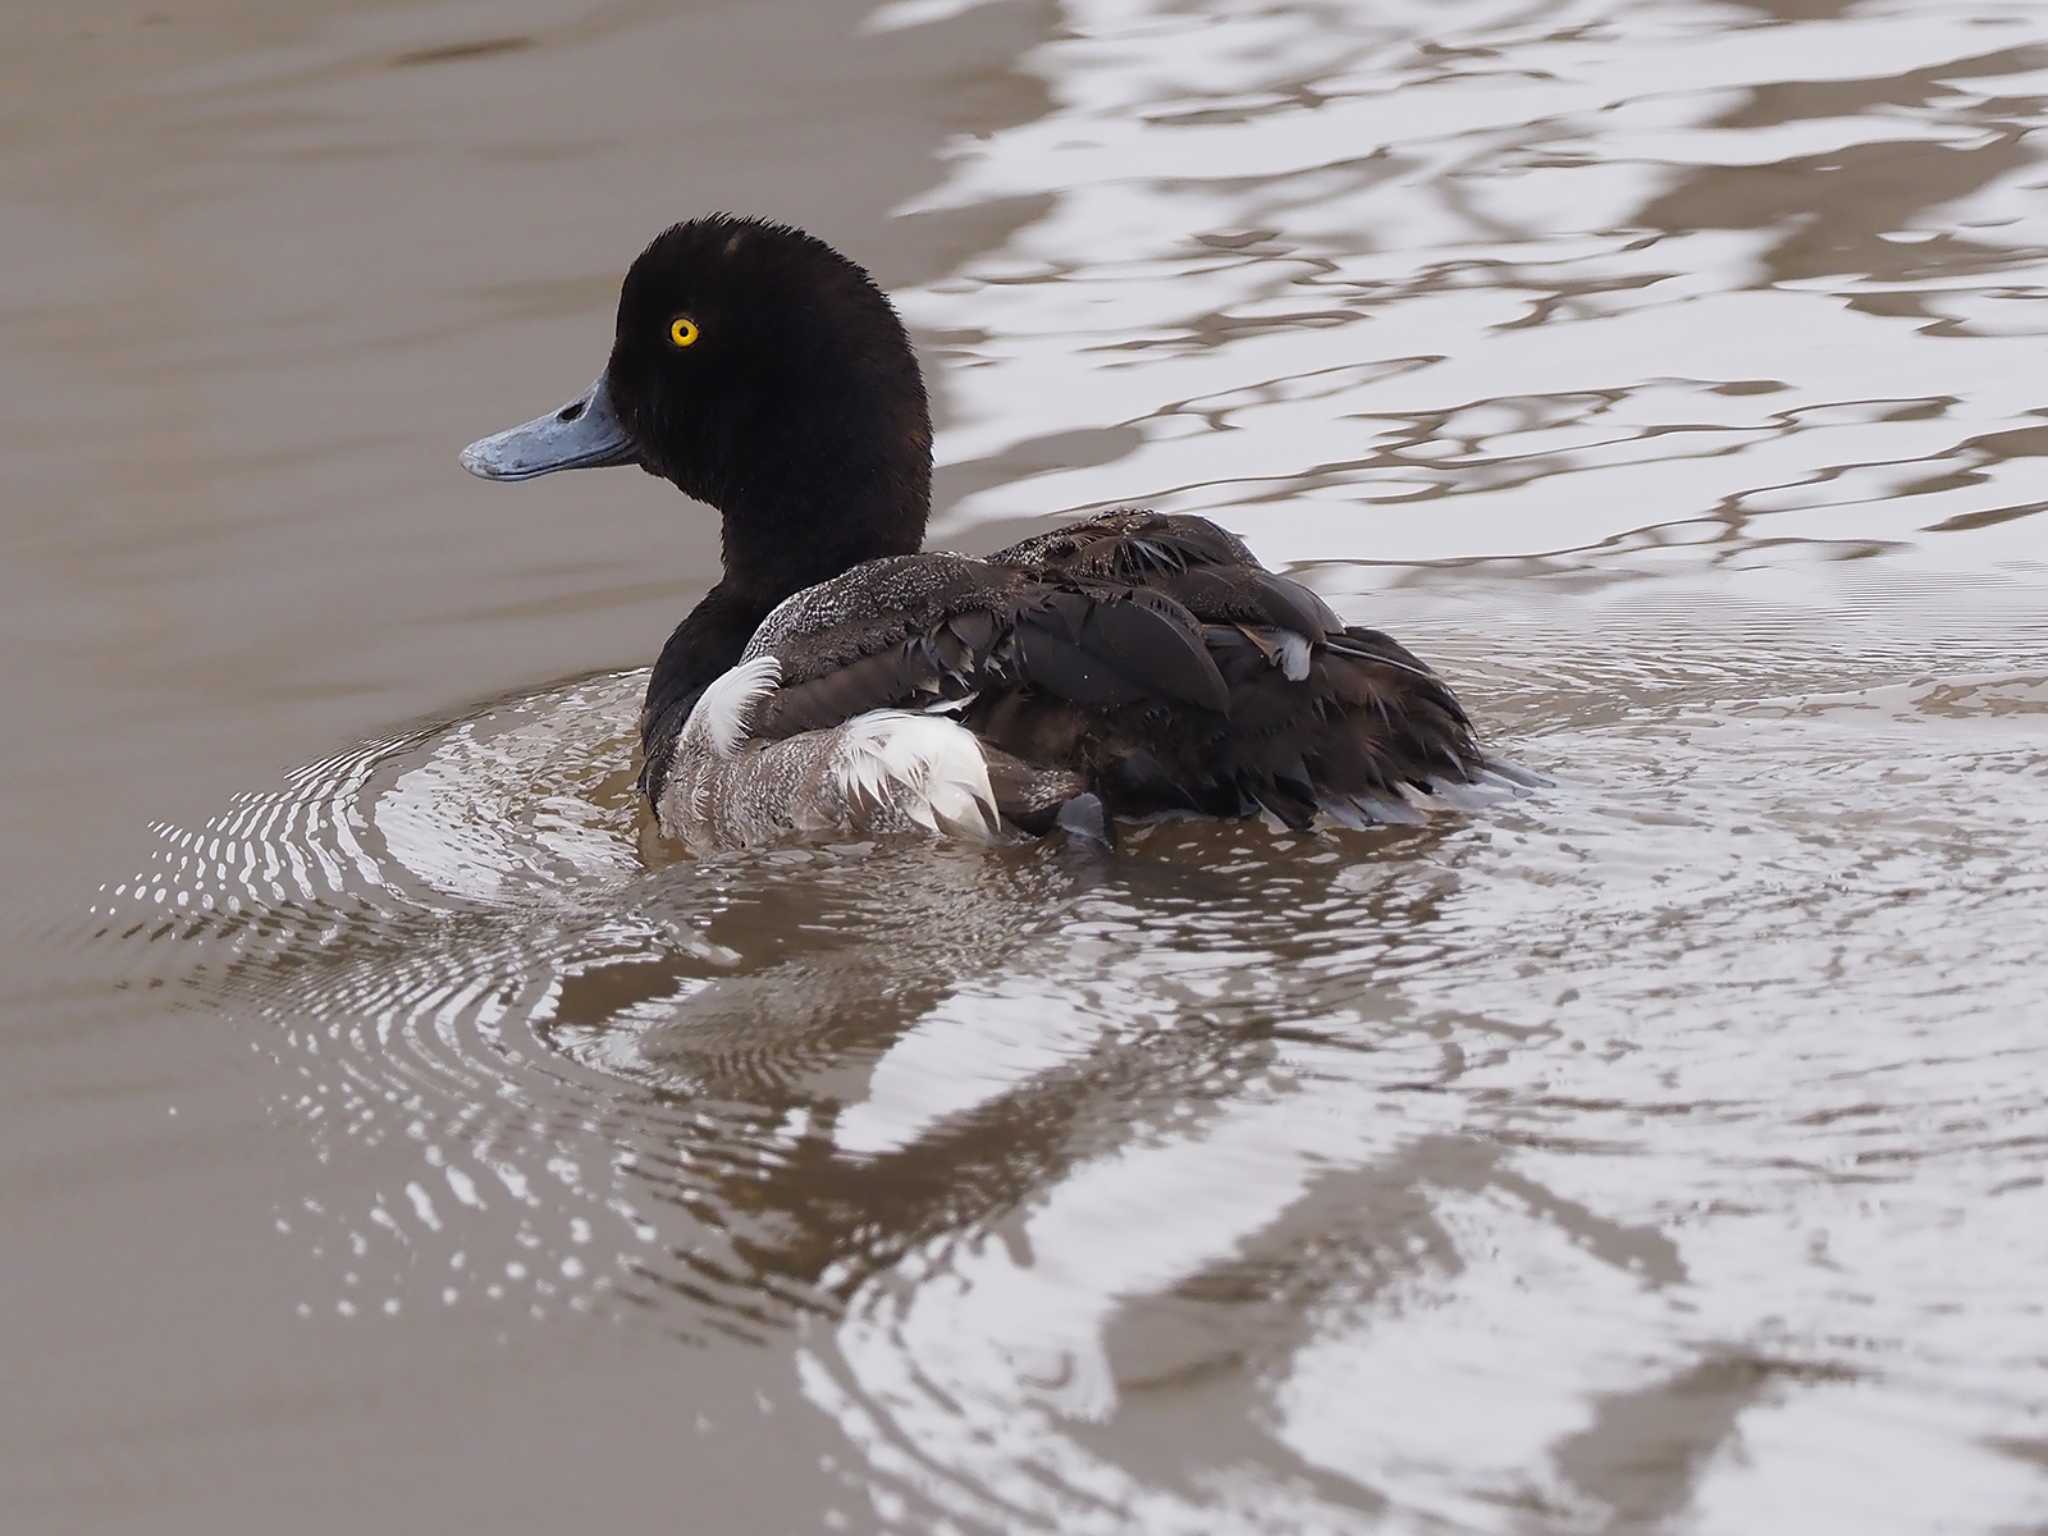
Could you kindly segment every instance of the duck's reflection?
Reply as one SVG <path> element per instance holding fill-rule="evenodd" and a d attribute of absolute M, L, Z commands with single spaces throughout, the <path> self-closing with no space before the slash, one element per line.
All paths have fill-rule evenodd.
<path fill-rule="evenodd" d="M 698 1308 L 734 1308 L 761 1322 L 764 1295 L 829 1309 L 911 1250 L 985 1229 L 1057 1183 L 1072 1166 L 1167 1125 L 1224 1113 L 1239 1090 L 1269 1091 L 1281 1048 L 1292 1039 L 1366 1052 L 1381 1032 L 1405 1028 L 1387 973 L 1423 960 L 1451 881 L 1358 880 L 1354 859 L 1315 839 L 1274 851 L 1270 833 L 1164 826 L 1151 833 L 1152 849 L 1111 861 L 1071 847 L 980 853 L 899 845 L 805 863 L 777 879 L 762 865 L 726 882 L 704 934 L 738 958 L 715 977 L 631 956 L 577 971 L 560 989 L 544 1037 L 631 1029 L 639 1118 L 621 1103 L 608 1123 L 634 1142 L 633 1168 L 647 1200 L 690 1218 L 665 1248 L 682 1273 L 645 1275 Z M 1345 836 L 1412 870 L 1447 833 L 1442 824 Z M 1404 1053 L 1404 1072 L 1427 1082 L 1454 1068 L 1436 1045 Z M 687 907 L 704 893 L 687 879 L 661 897 Z"/>

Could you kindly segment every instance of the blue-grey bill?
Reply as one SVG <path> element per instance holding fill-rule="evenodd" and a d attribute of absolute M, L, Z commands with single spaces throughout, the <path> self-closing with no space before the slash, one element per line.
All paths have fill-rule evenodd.
<path fill-rule="evenodd" d="M 601 375 L 583 395 L 555 411 L 470 444 L 461 454 L 462 465 L 472 474 L 491 480 L 518 481 L 568 469 L 637 463 L 638 453 L 612 407 L 607 376 Z"/>

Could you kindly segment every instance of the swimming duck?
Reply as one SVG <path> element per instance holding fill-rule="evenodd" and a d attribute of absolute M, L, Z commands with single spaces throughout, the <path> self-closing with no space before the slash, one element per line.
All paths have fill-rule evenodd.
<path fill-rule="evenodd" d="M 652 671 L 640 723 L 643 788 L 665 833 L 697 849 L 743 846 L 804 833 L 916 830 L 987 839 L 1067 826 L 1106 838 L 1116 819 L 1177 811 L 1236 818 L 1267 811 L 1290 827 L 1416 819 L 1410 800 L 1495 779 L 1461 704 L 1431 670 L 1384 633 L 1345 624 L 1308 587 L 1265 570 L 1236 535 L 1200 517 L 1127 509 L 1096 515 L 981 558 L 921 550 L 929 511 L 933 434 L 920 366 L 893 306 L 864 270 L 819 239 L 786 225 L 720 214 L 680 222 L 653 239 L 624 277 L 610 358 L 592 387 L 554 412 L 469 445 L 462 463 L 484 479 L 517 482 L 569 469 L 636 464 L 721 513 L 723 574 L 665 643 Z"/>

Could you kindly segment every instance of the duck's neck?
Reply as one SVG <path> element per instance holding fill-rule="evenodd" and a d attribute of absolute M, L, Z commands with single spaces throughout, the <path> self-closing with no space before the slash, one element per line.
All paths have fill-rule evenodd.
<path fill-rule="evenodd" d="M 670 634 L 652 670 L 640 724 L 645 765 L 641 781 L 650 799 L 658 803 L 673 744 L 698 697 L 713 680 L 737 663 L 759 623 L 784 599 L 870 559 L 916 552 L 922 543 L 929 498 L 929 437 L 916 463 L 899 472 L 852 473 L 839 479 L 835 489 L 778 485 L 774 474 L 723 499 L 723 577 Z"/>
<path fill-rule="evenodd" d="M 723 585 L 773 603 L 872 558 L 916 552 L 923 541 L 930 505 L 931 430 L 921 388 L 898 402 L 870 381 L 863 390 L 851 379 L 825 399 L 806 399 L 773 423 L 747 422 L 735 433 L 749 448 L 727 461 L 724 474 L 684 488 L 721 510 Z"/>
<path fill-rule="evenodd" d="M 670 765 L 671 749 L 698 697 L 709 683 L 737 661 L 756 626 L 775 604 L 731 587 L 722 581 L 709 592 L 671 633 L 652 670 L 640 720 L 643 757 L 641 783 L 650 801 L 657 803 Z"/>

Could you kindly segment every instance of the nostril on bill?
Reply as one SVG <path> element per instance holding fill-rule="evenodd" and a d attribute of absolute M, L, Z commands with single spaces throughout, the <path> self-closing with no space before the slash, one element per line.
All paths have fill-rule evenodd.
<path fill-rule="evenodd" d="M 585 402 L 579 400 L 563 407 L 557 414 L 556 418 L 559 422 L 568 423 L 573 422 L 581 416 L 585 408 Z"/>

